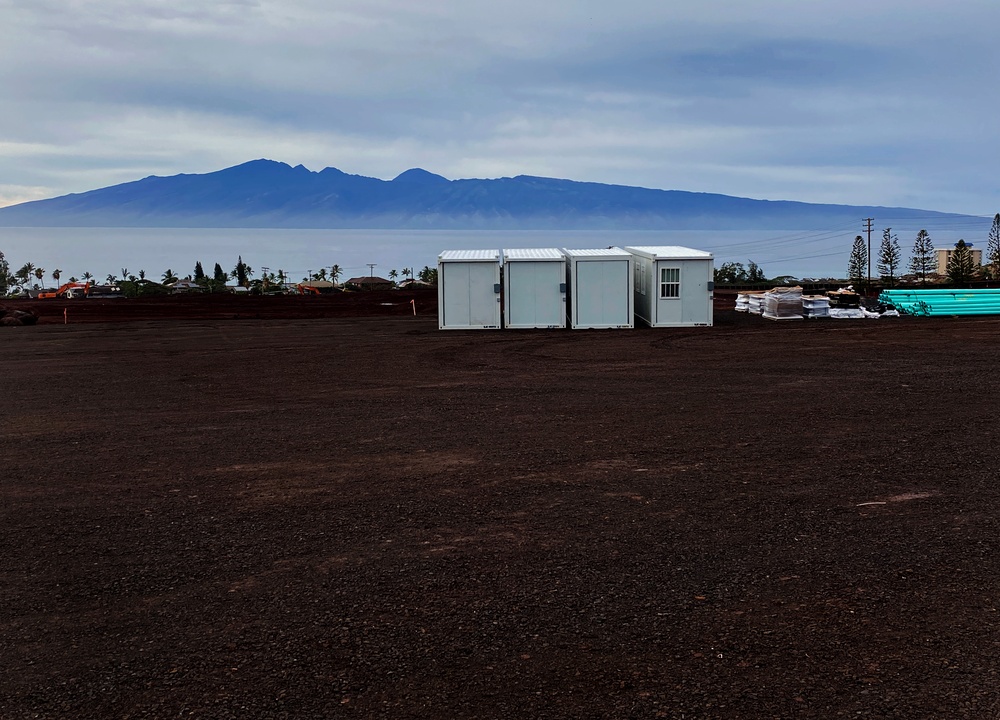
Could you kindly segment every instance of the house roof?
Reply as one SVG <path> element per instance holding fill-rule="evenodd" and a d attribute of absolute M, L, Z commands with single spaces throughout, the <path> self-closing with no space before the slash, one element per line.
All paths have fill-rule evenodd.
<path fill-rule="evenodd" d="M 377 284 L 392 284 L 391 280 L 386 279 L 376 276 L 364 276 L 348 279 L 347 283 L 356 285 Z"/>

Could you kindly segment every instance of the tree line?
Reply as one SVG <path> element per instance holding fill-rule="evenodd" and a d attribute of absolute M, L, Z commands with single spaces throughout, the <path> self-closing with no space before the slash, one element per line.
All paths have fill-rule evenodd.
<path fill-rule="evenodd" d="M 212 275 L 205 273 L 201 261 L 196 262 L 193 272 L 182 279 L 171 267 L 166 269 L 158 282 L 149 278 L 142 268 L 136 274 L 123 267 L 120 274 L 110 273 L 103 279 L 96 278 L 91 272 L 84 272 L 80 277 L 70 276 L 65 282 L 86 282 L 119 286 L 125 295 L 137 295 L 165 292 L 167 287 L 181 280 L 192 282 L 211 292 L 225 292 L 231 280 L 238 286 L 265 291 L 272 287 L 278 288 L 295 281 L 284 270 L 270 271 L 266 269 L 255 279 L 255 270 L 238 255 L 238 260 L 232 270 L 227 271 L 216 261 Z M 50 275 L 56 287 L 60 287 L 64 272 L 58 268 L 49 273 L 42 267 L 26 261 L 19 269 L 12 271 L 4 253 L 0 250 L 0 296 L 19 294 L 28 289 L 44 289 L 46 277 Z M 302 282 L 330 280 L 336 285 L 344 271 L 338 263 L 328 268 L 324 267 L 302 278 Z M 437 269 L 426 266 L 415 274 L 417 279 L 435 285 L 437 278 Z M 389 277 L 393 284 L 400 275 L 414 279 L 414 269 L 405 268 L 400 272 L 394 269 L 390 271 Z"/>
<path fill-rule="evenodd" d="M 971 246 L 961 239 L 957 242 L 952 250 L 946 266 L 946 276 L 953 284 L 960 285 L 979 277 L 987 279 L 1000 279 L 1000 212 L 994 218 L 987 240 L 986 261 L 981 267 L 975 260 Z M 885 227 L 877 257 L 876 269 L 881 283 L 892 288 L 900 278 L 902 267 L 902 254 L 897 235 Z M 936 252 L 931 236 L 925 229 L 921 229 L 916 235 L 911 251 L 907 270 L 925 285 L 929 276 L 937 272 Z M 860 284 L 867 281 L 869 260 L 867 245 L 863 236 L 857 235 L 849 257 L 847 272 L 849 281 Z"/>

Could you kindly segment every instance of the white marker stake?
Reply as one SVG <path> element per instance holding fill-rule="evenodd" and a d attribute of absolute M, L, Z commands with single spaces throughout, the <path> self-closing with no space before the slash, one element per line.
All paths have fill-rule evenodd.
<path fill-rule="evenodd" d="M 413 309 L 413 313 L 414 317 L 416 315 L 415 300 L 411 299 L 411 305 Z"/>
<path fill-rule="evenodd" d="M 68 322 L 68 308 L 64 308 L 64 325 L 69 323 Z"/>

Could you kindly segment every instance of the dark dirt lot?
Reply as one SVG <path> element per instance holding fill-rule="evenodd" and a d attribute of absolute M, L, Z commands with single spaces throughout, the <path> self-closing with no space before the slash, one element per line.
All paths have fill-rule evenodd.
<path fill-rule="evenodd" d="M 1 328 L 0 718 L 995 718 L 1000 716 L 1000 553 L 997 413 L 1000 318 L 774 323 L 720 309 L 714 328 L 619 331 L 439 332 L 432 312 L 412 316 L 406 306 L 309 306 L 316 318 L 242 305 L 178 311 L 122 306 L 116 322 L 84 322 L 85 307 L 70 305 L 70 325 L 45 312 L 35 328 Z"/>

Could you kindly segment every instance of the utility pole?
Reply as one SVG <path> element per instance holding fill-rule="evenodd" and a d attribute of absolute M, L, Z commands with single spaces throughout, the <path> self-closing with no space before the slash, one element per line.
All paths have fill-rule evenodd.
<path fill-rule="evenodd" d="M 269 268 L 265 266 L 262 266 L 262 292 L 266 292 L 268 288 L 268 272 Z"/>
<path fill-rule="evenodd" d="M 378 265 L 374 263 L 368 263 L 367 266 L 369 267 L 370 271 L 370 277 L 373 277 L 373 268 Z"/>
<path fill-rule="evenodd" d="M 867 258 L 868 262 L 867 275 L 867 292 L 870 293 L 871 285 L 871 239 L 872 225 L 874 218 L 866 218 L 864 221 L 866 225 L 865 229 L 867 233 Z"/>

